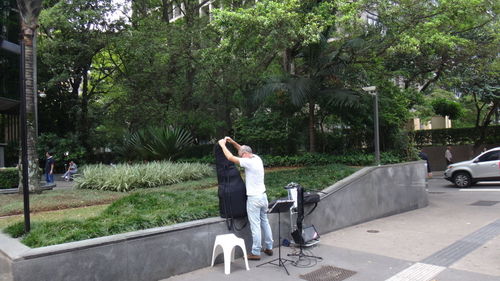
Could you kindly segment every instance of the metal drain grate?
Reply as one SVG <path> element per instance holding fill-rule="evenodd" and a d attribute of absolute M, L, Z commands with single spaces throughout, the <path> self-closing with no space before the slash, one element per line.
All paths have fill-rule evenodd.
<path fill-rule="evenodd" d="M 427 192 L 430 194 L 445 194 L 446 192 L 432 191 Z"/>
<path fill-rule="evenodd" d="M 311 272 L 300 276 L 299 277 L 305 280 L 310 281 L 340 281 L 349 278 L 357 272 L 349 270 L 331 266 L 323 266 L 319 269 Z"/>
<path fill-rule="evenodd" d="M 500 201 L 493 201 L 482 200 L 475 202 L 469 205 L 476 206 L 492 206 L 498 203 L 500 203 Z"/>

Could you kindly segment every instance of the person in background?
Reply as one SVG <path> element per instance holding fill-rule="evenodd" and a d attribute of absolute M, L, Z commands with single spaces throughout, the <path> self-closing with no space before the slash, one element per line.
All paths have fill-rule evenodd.
<path fill-rule="evenodd" d="M 69 181 L 72 177 L 72 175 L 76 174 L 78 170 L 77 167 L 76 163 L 74 161 L 70 161 L 69 165 L 67 170 L 63 176 L 63 178 L 65 181 Z"/>
<path fill-rule="evenodd" d="M 54 182 L 54 171 L 55 161 L 53 157 L 53 153 L 51 152 L 46 152 L 45 172 L 46 181 L 47 185 L 53 184 Z"/>
<path fill-rule="evenodd" d="M 430 178 L 432 178 L 432 174 L 430 165 L 429 161 L 428 156 L 423 150 L 420 150 L 418 154 L 419 158 L 426 161 L 427 171 L 429 179 Z"/>
<path fill-rule="evenodd" d="M 228 160 L 244 168 L 245 170 L 245 180 L 247 199 L 247 211 L 253 242 L 251 252 L 248 256 L 248 260 L 260 260 L 260 254 L 262 246 L 262 236 L 263 234 L 265 247 L 263 252 L 270 256 L 273 255 L 272 247 L 273 243 L 271 228 L 269 223 L 267 214 L 268 206 L 268 201 L 266 193 L 266 189 L 264 183 L 264 168 L 263 163 L 260 157 L 253 153 L 251 147 L 244 145 L 240 145 L 229 137 L 219 140 L 219 144 Z M 233 155 L 226 146 L 226 142 L 230 143 L 237 149 L 239 158 Z"/>
<path fill-rule="evenodd" d="M 451 147 L 449 146 L 447 146 L 447 148 L 445 152 L 445 156 L 446 164 L 447 166 L 453 163 L 453 157 L 451 151 Z"/>

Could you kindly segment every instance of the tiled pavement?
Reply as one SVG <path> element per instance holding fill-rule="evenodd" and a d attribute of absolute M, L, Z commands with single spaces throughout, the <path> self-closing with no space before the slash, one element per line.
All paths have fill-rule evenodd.
<path fill-rule="evenodd" d="M 282 267 L 268 264 L 256 268 L 256 266 L 278 257 L 278 248 L 273 257 L 265 257 L 260 261 L 250 261 L 250 271 L 245 271 L 244 262 L 241 258 L 231 264 L 231 275 L 225 275 L 223 264 L 172 277 L 162 281 L 217 280 L 257 281 L 262 280 L 304 280 L 306 274 L 324 267 L 329 266 L 355 271 L 355 274 L 343 280 L 352 281 L 481 281 L 500 281 L 500 183 L 488 184 L 480 184 L 467 190 L 457 189 L 443 179 L 441 173 L 434 173 L 434 178 L 429 180 L 429 207 L 368 222 L 323 235 L 319 244 L 307 250 L 308 254 L 319 256 L 323 259 L 301 259 L 297 266 L 288 261 L 284 263 L 290 273 L 288 276 Z M 282 247 L 282 257 L 296 262 L 297 257 L 288 257 L 287 254 L 298 250 L 290 247 Z M 320 275 L 318 280 L 342 280 L 332 276 Z"/>

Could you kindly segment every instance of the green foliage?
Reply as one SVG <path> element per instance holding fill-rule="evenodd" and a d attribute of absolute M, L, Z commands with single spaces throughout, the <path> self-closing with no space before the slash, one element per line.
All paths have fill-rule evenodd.
<path fill-rule="evenodd" d="M 214 147 L 215 144 L 208 143 L 210 144 L 203 144 L 193 145 L 186 147 L 183 149 L 179 158 L 185 159 L 188 158 L 200 158 L 204 157 L 208 155 L 213 155 Z"/>
<path fill-rule="evenodd" d="M 11 167 L 15 166 L 19 163 L 20 147 L 19 143 L 16 141 L 10 141 L 5 148 L 5 166 L 7 167 Z"/>
<path fill-rule="evenodd" d="M 448 116 L 451 120 L 455 120 L 461 117 L 462 115 L 462 107 L 460 103 L 443 98 L 437 98 L 439 99 L 434 99 L 431 103 L 435 113 L 441 116 Z"/>
<path fill-rule="evenodd" d="M 98 217 L 82 220 L 67 219 L 62 221 L 44 222 L 33 224 L 30 233 L 25 236 L 22 222 L 7 227 L 4 231 L 14 237 L 21 238 L 22 243 L 30 247 L 40 247 L 93 238 L 150 228 L 163 226 L 217 216 L 219 214 L 217 190 L 212 185 L 207 186 L 194 183 L 193 187 L 173 191 L 167 190 L 144 190 L 136 191 L 131 194 L 116 201 L 108 207 Z M 283 187 L 291 181 L 299 182 L 308 190 L 317 190 L 322 189 L 353 173 L 357 170 L 339 165 L 328 165 L 287 171 L 277 171 L 266 173 L 266 184 L 270 200 L 285 196 L 287 192 Z"/>
<path fill-rule="evenodd" d="M 314 154 L 307 153 L 302 155 L 286 156 L 276 156 L 264 155 L 263 158 L 264 165 L 267 167 L 287 167 L 292 166 L 296 167 L 301 166 L 311 166 L 333 164 L 338 164 L 356 166 L 366 166 L 374 164 L 374 155 L 372 154 L 355 153 L 340 155 Z M 392 152 L 383 152 L 381 155 L 381 163 L 384 164 L 399 163 L 408 160 L 403 158 L 399 155 Z"/>
<path fill-rule="evenodd" d="M 81 144 L 79 137 L 75 134 L 69 133 L 63 137 L 58 136 L 52 133 L 46 133 L 39 136 L 37 140 L 37 151 L 39 160 L 42 161 L 46 158 L 46 152 L 52 152 L 54 158 L 56 162 L 56 169 L 59 171 L 64 171 L 64 166 L 63 162 L 72 160 L 79 165 L 85 164 L 87 159 L 85 150 Z M 63 155 L 68 151 L 68 156 Z"/>
<path fill-rule="evenodd" d="M 278 112 L 266 112 L 258 111 L 250 117 L 242 117 L 237 120 L 234 125 L 235 133 L 235 137 L 239 142 L 249 144 L 254 151 L 258 151 L 262 153 L 277 154 L 290 154 L 296 152 L 300 138 L 300 130 L 295 118 L 285 118 Z"/>
<path fill-rule="evenodd" d="M 265 167 L 297 167 L 338 164 L 354 166 L 366 166 L 373 165 L 374 161 L 375 161 L 373 153 L 367 154 L 365 153 L 353 152 L 341 155 L 337 155 L 314 153 L 306 153 L 298 155 L 287 155 L 283 156 L 277 155 L 261 155 Z M 381 163 L 386 164 L 399 163 L 416 159 L 415 155 L 411 155 L 405 151 L 390 151 L 381 153 Z M 197 163 L 214 164 L 215 160 L 213 156 L 209 155 L 201 158 L 187 158 L 181 160 L 184 162 Z"/>
<path fill-rule="evenodd" d="M 492 112 L 498 108 L 498 1 L 482 0 L 431 1 L 409 0 L 402 1 L 378 0 L 303 1 L 299 0 L 218 1 L 225 8 L 211 12 L 211 17 L 199 16 L 199 1 L 178 0 L 178 4 L 184 4 L 183 18 L 171 23 L 168 16 L 171 0 L 132 2 L 133 14 L 129 22 L 116 21 L 104 16 L 116 10 L 117 1 L 46 1 L 40 18 L 39 57 L 39 88 L 47 92 L 47 98 L 39 100 L 40 132 L 51 132 L 63 137 L 68 131 L 77 132 L 81 143 L 87 150 L 88 158 L 99 160 L 91 154 L 104 148 L 111 148 L 114 153 L 122 131 L 135 132 L 152 124 L 175 124 L 189 130 L 198 141 L 203 142 L 232 133 L 264 153 L 291 154 L 309 145 L 311 151 L 336 152 L 364 149 L 371 150 L 373 136 L 372 99 L 350 95 L 364 86 L 377 85 L 380 99 L 381 150 L 407 151 L 408 142 L 401 134 L 402 125 L 408 118 L 410 109 L 416 109 L 422 119 L 432 116 L 432 105 L 423 99 L 438 86 L 469 100 L 468 114 L 458 122 L 484 127 L 492 123 Z M 252 103 L 253 93 L 269 81 L 269 77 L 278 77 L 272 95 L 261 104 Z M 169 159 L 171 151 L 164 141 L 154 153 L 143 145 L 147 157 L 124 153 L 134 159 Z M 314 135 L 321 131 L 318 146 L 314 149 Z M 357 106 L 355 110 L 343 107 L 347 103 Z M 189 153 L 181 157 L 200 157 Z M 254 114 L 260 107 L 265 113 Z M 389 86 L 396 79 L 398 86 Z M 326 135 L 334 130 L 337 136 Z M 309 114 L 311 123 L 304 122 Z M 364 16 L 372 18 L 368 23 Z"/>
<path fill-rule="evenodd" d="M 452 128 L 448 129 L 421 130 L 410 132 L 418 146 L 433 145 L 448 145 L 471 144 L 475 143 L 478 134 L 476 128 Z M 490 126 L 486 128 L 486 136 L 485 143 L 492 144 L 500 143 L 500 126 Z"/>
<path fill-rule="evenodd" d="M 164 126 L 166 127 L 149 127 L 130 134 L 125 137 L 122 154 L 127 159 L 150 160 L 169 160 L 174 159 L 181 154 L 183 149 L 193 143 L 193 139 L 190 133 L 184 129 Z"/>
<path fill-rule="evenodd" d="M 18 186 L 19 182 L 19 177 L 18 173 L 19 173 L 17 168 L 1 168 L 0 171 L 0 189 L 16 188 Z"/>
<path fill-rule="evenodd" d="M 83 174 L 75 179 L 77 188 L 119 191 L 124 192 L 140 188 L 149 188 L 178 183 L 184 181 L 199 179 L 213 175 L 213 168 L 206 164 L 188 163 L 174 163 L 173 162 L 153 162 L 142 164 L 119 164 L 114 166 L 98 164 L 99 165 L 86 165 L 78 171 Z"/>
<path fill-rule="evenodd" d="M 328 165 L 321 165 L 301 168 L 297 169 L 267 172 L 265 176 L 265 182 L 268 196 L 270 200 L 286 196 L 287 192 L 284 188 L 289 182 L 296 182 L 300 184 L 308 191 L 317 190 L 321 190 L 348 176 L 358 170 L 355 168 L 348 167 L 338 164 L 330 164 Z"/>
<path fill-rule="evenodd" d="M 4 232 L 7 234 L 8 234 L 14 238 L 17 238 L 23 236 L 25 232 L 24 226 L 24 222 L 19 222 L 5 228 L 3 231 Z M 35 227 L 36 226 L 35 224 L 31 224 L 31 227 Z"/>

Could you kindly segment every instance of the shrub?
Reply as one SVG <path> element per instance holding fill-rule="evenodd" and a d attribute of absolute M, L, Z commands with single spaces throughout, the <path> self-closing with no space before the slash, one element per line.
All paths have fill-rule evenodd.
<path fill-rule="evenodd" d="M 193 143 L 193 138 L 190 132 L 181 128 L 176 128 L 169 126 L 163 127 L 147 127 L 129 135 L 125 136 L 124 145 L 122 149 L 125 158 L 135 160 L 169 160 L 178 158 L 183 149 L 189 146 Z"/>
<path fill-rule="evenodd" d="M 0 169 L 0 189 L 16 188 L 17 187 L 19 182 L 18 169 L 16 168 L 3 168 L 5 169 Z"/>
<path fill-rule="evenodd" d="M 477 140 L 478 136 L 478 132 L 476 128 L 450 128 L 446 129 L 440 129 L 426 130 L 412 131 L 408 133 L 414 139 L 417 146 L 436 145 L 448 145 L 471 144 Z M 500 142 L 500 126 L 488 126 L 486 129 L 486 138 L 485 143 L 494 144 Z"/>
<path fill-rule="evenodd" d="M 342 155 L 316 154 L 310 153 L 306 153 L 301 155 L 286 155 L 282 156 L 274 155 L 261 155 L 265 167 L 295 167 L 332 164 L 340 164 L 354 166 L 366 166 L 373 165 L 375 160 L 374 154 L 354 153 L 349 153 Z M 398 163 L 413 159 L 408 159 L 395 152 L 381 152 L 381 164 L 387 164 Z M 211 155 L 200 158 L 196 158 L 182 159 L 183 162 L 196 163 L 214 164 L 215 162 L 214 156 Z"/>
<path fill-rule="evenodd" d="M 213 176 L 214 171 L 212 167 L 206 164 L 192 163 L 174 163 L 165 161 L 163 162 L 153 162 L 142 164 L 119 164 L 115 166 L 99 164 L 97 165 L 87 165 L 81 169 L 82 176 L 76 178 L 75 182 L 78 188 L 118 191 L 127 191 L 139 188 L 149 188 L 172 184 L 184 181 L 200 179 L 209 176 Z"/>
<path fill-rule="evenodd" d="M 316 165 L 339 164 L 354 166 L 364 166 L 373 165 L 375 160 L 374 154 L 350 153 L 351 154 L 338 155 L 316 154 L 307 153 L 302 155 L 284 156 L 276 156 L 264 155 L 263 159 L 265 167 L 292 166 L 309 166 Z M 398 163 L 407 160 L 393 152 L 381 152 L 381 163 L 383 164 Z"/>

